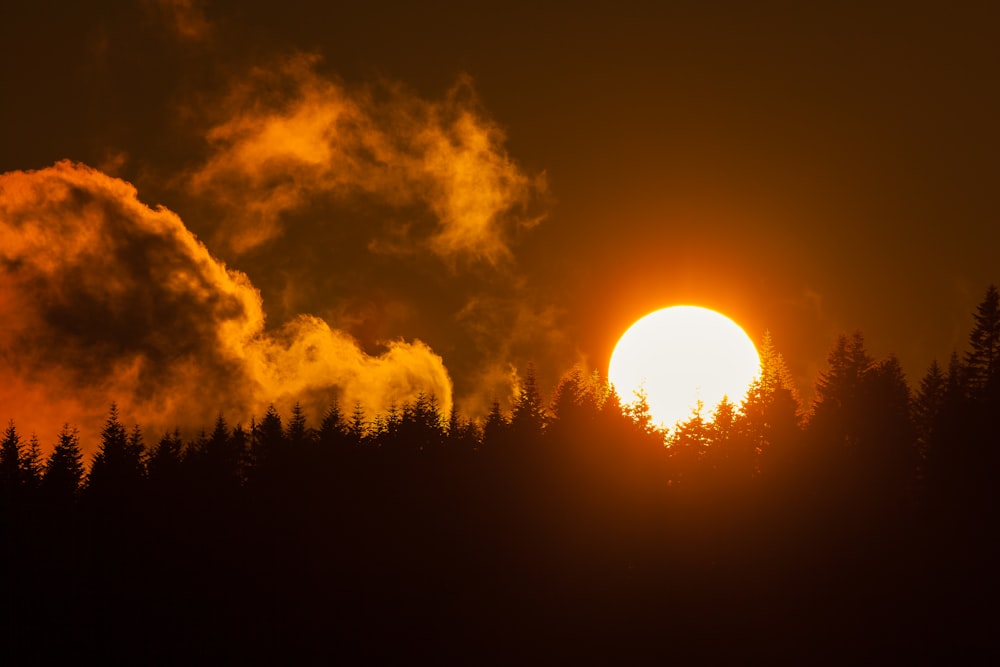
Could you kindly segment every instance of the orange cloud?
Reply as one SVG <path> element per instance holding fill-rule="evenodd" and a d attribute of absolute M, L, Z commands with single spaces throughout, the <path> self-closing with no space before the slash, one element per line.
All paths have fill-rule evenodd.
<path fill-rule="evenodd" d="M 557 306 L 541 303 L 531 295 L 523 281 L 516 281 L 510 286 L 512 293 L 504 295 L 481 295 L 470 298 L 456 315 L 456 321 L 465 330 L 475 343 L 481 359 L 479 366 L 473 371 L 475 391 L 460 398 L 457 405 L 464 414 L 486 415 L 494 398 L 507 403 L 518 393 L 522 380 L 518 372 L 525 370 L 528 364 L 543 361 L 552 371 L 577 364 L 586 369 L 587 364 L 563 323 L 565 312 Z M 539 382 L 544 385 L 553 385 L 557 377 L 540 377 Z"/>
<path fill-rule="evenodd" d="M 397 252 L 423 248 L 449 260 L 463 258 L 498 263 L 510 257 L 510 241 L 517 230 L 538 224 L 537 202 L 547 194 L 544 174 L 529 176 L 505 153 L 503 132 L 480 110 L 469 79 L 462 77 L 442 100 L 424 100 L 397 83 L 356 89 L 319 75 L 315 56 L 297 55 L 270 69 L 255 69 L 245 83 L 235 87 L 222 105 L 221 120 L 207 133 L 213 155 L 190 176 L 189 184 L 196 194 L 211 197 L 228 211 L 222 237 L 239 253 L 280 235 L 287 215 L 325 198 L 343 201 L 363 195 L 400 210 L 420 209 L 433 219 L 429 230 L 420 225 L 400 225 L 391 243 L 375 238 L 372 249 Z"/>
<path fill-rule="evenodd" d="M 220 410 L 236 421 L 274 401 L 285 408 L 296 399 L 318 410 L 335 397 L 350 404 L 360 400 L 370 411 L 411 400 L 421 391 L 435 393 L 444 409 L 451 408 L 451 381 L 441 359 L 421 342 L 390 341 L 381 355 L 367 355 L 350 336 L 313 317 L 302 316 L 275 332 L 267 331 L 260 295 L 244 274 L 224 266 L 193 236 L 174 212 L 144 205 L 131 185 L 83 165 L 63 161 L 45 170 L 0 174 L 0 316 L 6 324 L 0 332 L 0 361 L 6 381 L 0 385 L 0 400 L 24 431 L 35 429 L 42 436 L 53 435 L 64 420 L 80 425 L 85 435 L 96 433 L 111 400 L 118 401 L 124 417 L 142 423 L 154 435 L 168 428 L 207 425 Z"/>
<path fill-rule="evenodd" d="M 205 15 L 200 0 L 148 0 L 157 6 L 162 14 L 169 20 L 171 26 L 179 37 L 186 40 L 202 40 L 208 37 L 211 27 Z"/>

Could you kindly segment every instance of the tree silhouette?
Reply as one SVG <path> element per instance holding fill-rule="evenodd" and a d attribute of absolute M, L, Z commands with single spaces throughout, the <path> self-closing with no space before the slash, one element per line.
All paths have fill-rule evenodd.
<path fill-rule="evenodd" d="M 976 396 L 989 401 L 996 401 L 1000 390 L 1000 335 L 1000 295 L 995 285 L 990 285 L 982 301 L 974 314 L 974 326 L 970 334 L 970 348 L 966 356 L 966 364 L 969 387 Z"/>
<path fill-rule="evenodd" d="M 149 478 L 154 485 L 173 489 L 177 487 L 182 477 L 183 444 L 179 430 L 175 430 L 171 433 L 166 433 L 153 448 L 150 454 L 147 465 Z"/>
<path fill-rule="evenodd" d="M 242 476 L 241 469 L 243 444 L 236 441 L 231 433 L 222 413 L 217 416 L 213 430 L 207 437 L 203 435 L 191 449 L 189 461 L 199 482 L 201 493 L 208 495 L 231 496 L 240 485 Z"/>
<path fill-rule="evenodd" d="M 483 432 L 483 447 L 486 452 L 502 452 L 509 444 L 510 422 L 503 413 L 498 399 L 494 398 L 491 404 L 491 408 L 485 421 Z"/>
<path fill-rule="evenodd" d="M 555 645 L 586 635 L 588 652 L 607 647 L 620 659 L 622 646 L 656 647 L 677 661 L 697 654 L 704 617 L 720 619 L 711 632 L 722 636 L 736 627 L 733 646 L 770 650 L 722 656 L 732 662 L 775 653 L 769 641 L 776 629 L 807 656 L 833 627 L 858 648 L 876 627 L 883 647 L 908 646 L 914 629 L 944 642 L 993 629 L 971 611 L 966 591 L 996 590 L 997 445 L 989 403 L 991 292 L 977 314 L 969 352 L 953 353 L 946 369 L 933 362 L 912 397 L 898 359 L 871 357 L 860 333 L 838 337 L 818 382 L 811 414 L 803 418 L 792 378 L 768 333 L 761 344 L 762 371 L 738 406 L 725 398 L 708 419 L 701 404 L 667 436 L 653 427 L 644 395 L 628 406 L 599 373 L 571 367 L 544 398 L 529 367 L 507 414 L 495 399 L 482 426 L 453 409 L 445 421 L 432 393 L 367 417 L 360 403 L 347 415 L 334 400 L 313 432 L 297 403 L 285 427 L 274 404 L 246 430 L 219 418 L 184 448 L 179 431 L 165 434 L 146 457 L 139 426 L 127 432 L 113 403 L 82 494 L 84 471 L 77 432 L 65 424 L 43 470 L 38 503 L 25 502 L 33 457 L 11 421 L 0 444 L 3 591 L 24 625 L 74 622 L 89 646 L 123 646 L 122 634 L 147 640 L 149 627 L 174 646 L 241 658 L 288 657 L 286 647 L 348 661 L 390 635 L 410 657 L 425 652 L 465 660 L 495 647 L 496 627 L 525 629 L 504 642 L 551 634 Z M 797 597 L 805 589 L 824 602 L 804 620 Z"/>
<path fill-rule="evenodd" d="M 539 438 L 546 424 L 547 416 L 537 384 L 535 366 L 529 363 L 511 410 L 510 429 L 512 440 L 519 448 L 527 446 L 531 442 Z"/>
<path fill-rule="evenodd" d="M 754 467 L 765 474 L 780 471 L 790 465 L 789 458 L 794 456 L 794 448 L 799 435 L 800 413 L 801 405 L 790 373 L 781 354 L 775 349 L 770 331 L 765 331 L 760 347 L 761 373 L 752 382 L 741 404 L 736 427 L 755 458 Z"/>
<path fill-rule="evenodd" d="M 858 331 L 850 337 L 840 335 L 828 358 L 830 369 L 820 375 L 809 429 L 814 446 L 818 447 L 824 465 L 828 467 L 828 478 L 840 486 L 840 492 L 856 489 L 858 499 L 874 494 L 897 497 L 907 492 L 906 485 L 914 476 L 916 443 L 910 415 L 911 400 L 903 372 L 895 356 L 876 362 L 866 351 L 862 334 Z"/>
<path fill-rule="evenodd" d="M 935 440 L 941 431 L 946 401 L 946 379 L 937 360 L 933 360 L 921 381 L 913 400 L 912 410 L 917 450 L 919 476 L 923 478 L 926 472 L 929 458 L 936 445 Z"/>
<path fill-rule="evenodd" d="M 693 477 L 698 478 L 702 475 L 703 462 L 711 442 L 712 433 L 703 415 L 704 407 L 703 403 L 699 398 L 688 419 L 678 423 L 670 433 L 667 441 L 671 463 L 671 480 L 679 482 Z"/>
<path fill-rule="evenodd" d="M 44 475 L 41 488 L 44 496 L 49 502 L 64 507 L 72 504 L 76 497 L 84 477 L 83 457 L 80 449 L 78 431 L 64 424 L 51 454 L 46 462 Z"/>
<path fill-rule="evenodd" d="M 348 429 L 348 433 L 355 444 L 359 445 L 363 443 L 366 437 L 367 425 L 367 420 L 363 405 L 359 402 L 356 402 L 352 411 Z"/>
<path fill-rule="evenodd" d="M 292 413 L 288 423 L 287 431 L 286 435 L 289 446 L 296 452 L 302 452 L 310 443 L 311 439 L 311 435 L 307 426 L 306 418 L 300 402 L 296 401 L 292 409 Z"/>
<path fill-rule="evenodd" d="M 400 443 L 406 443 L 405 451 L 410 453 L 421 452 L 437 452 L 443 447 L 445 436 L 445 430 L 438 407 L 436 399 L 433 394 L 428 395 L 420 391 L 412 404 L 405 405 L 400 416 L 398 433 L 394 439 Z"/>
<path fill-rule="evenodd" d="M 267 477 L 281 474 L 287 458 L 287 444 L 281 418 L 274 405 L 270 404 L 260 422 L 256 427 L 253 440 L 255 468 L 258 474 Z"/>
<path fill-rule="evenodd" d="M 0 505 L 11 507 L 15 505 L 22 495 L 24 479 L 23 462 L 23 445 L 13 420 L 10 420 L 0 443 L 0 495 Z"/>
<path fill-rule="evenodd" d="M 570 424 L 579 424 L 594 420 L 599 410 L 598 397 L 592 385 L 579 366 L 576 366 L 561 378 L 553 392 L 553 397 L 550 403 L 550 426 L 557 428 Z"/>
<path fill-rule="evenodd" d="M 626 413 L 629 418 L 635 422 L 642 431 L 652 433 L 658 426 L 654 424 L 648 400 L 648 396 L 644 388 L 640 388 L 634 391 L 634 400 L 629 404 L 624 407 Z"/>
<path fill-rule="evenodd" d="M 33 494 L 39 488 L 44 472 L 44 463 L 41 452 L 40 444 L 36 434 L 33 433 L 29 439 L 28 445 L 24 450 L 22 463 L 23 483 L 29 494 Z"/>
<path fill-rule="evenodd" d="M 87 490 L 90 496 L 100 504 L 109 506 L 126 507 L 135 500 L 141 488 L 145 473 L 141 435 L 137 427 L 131 434 L 127 434 L 125 427 L 120 423 L 117 405 L 112 403 L 109 411 L 109 415 L 102 430 L 100 447 L 92 462 L 87 484 Z"/>

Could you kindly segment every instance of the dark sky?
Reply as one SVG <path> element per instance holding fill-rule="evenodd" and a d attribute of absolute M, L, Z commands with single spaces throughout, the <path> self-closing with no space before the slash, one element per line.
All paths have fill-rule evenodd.
<path fill-rule="evenodd" d="M 672 3 L 658 10 L 637 2 L 573 7 L 511 2 L 484 7 L 448 3 L 198 2 L 141 0 L 73 6 L 16 0 L 5 5 L 0 26 L 0 172 L 43 169 L 65 158 L 135 185 L 138 202 L 168 207 L 227 267 L 243 272 L 261 294 L 269 332 L 305 313 L 355 337 L 365 353 L 379 355 L 385 340 L 421 341 L 444 361 L 459 405 L 474 413 L 519 369 L 534 360 L 545 389 L 575 361 L 604 370 L 614 342 L 631 322 L 654 308 L 680 303 L 710 306 L 734 318 L 756 341 L 767 328 L 807 394 L 837 333 L 861 329 L 876 357 L 895 352 L 914 383 L 932 360 L 964 347 L 974 307 L 1000 272 L 996 155 L 1000 155 L 999 9 L 990 3 L 917 6 L 913 3 Z M 459 179 L 434 151 L 484 136 L 489 144 Z M 330 139 L 327 111 L 344 103 L 344 139 Z M 297 119 L 280 139 L 258 130 L 274 118 Z M 485 212 L 475 237 L 460 221 L 469 211 Z M 272 151 L 275 141 L 300 141 L 292 153 Z M 444 144 L 426 143 L 428 127 L 448 138 Z M 495 170 L 484 186 L 476 176 L 482 165 Z M 157 360 L 168 347 L 157 338 Z"/>

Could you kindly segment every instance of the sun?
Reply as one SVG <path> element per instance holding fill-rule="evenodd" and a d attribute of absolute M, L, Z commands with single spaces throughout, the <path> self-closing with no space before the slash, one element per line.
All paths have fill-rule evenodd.
<path fill-rule="evenodd" d="M 671 428 L 691 415 L 699 399 L 710 412 L 726 396 L 736 404 L 742 399 L 752 381 L 760 373 L 760 360 L 753 342 L 741 327 L 724 315 L 706 308 L 684 305 L 657 310 L 636 321 L 620 338 L 612 354 L 609 365 L 608 377 L 625 403 L 639 390 L 645 391 L 653 423 L 665 428 Z"/>

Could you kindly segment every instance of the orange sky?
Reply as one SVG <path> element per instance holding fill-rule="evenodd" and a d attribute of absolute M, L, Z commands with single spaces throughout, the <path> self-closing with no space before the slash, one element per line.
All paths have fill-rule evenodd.
<path fill-rule="evenodd" d="M 39 225 L 67 224 L 60 243 L 106 248 L 102 230 L 145 229 L 158 205 L 170 210 L 172 240 L 145 261 L 166 263 L 156 288 L 145 289 L 133 261 L 139 246 L 118 245 L 99 277 L 129 274 L 129 297 L 149 305 L 148 323 L 137 330 L 81 322 L 75 312 L 100 313 L 111 297 L 96 287 L 66 299 L 66 285 L 89 285 L 88 268 L 52 253 L 52 264 L 16 271 L 15 247 L 29 248 L 25 211 L 39 205 L 2 190 L 6 245 L 0 312 L 16 320 L 24 302 L 38 334 L 32 353 L 48 359 L 33 366 L 19 355 L 32 338 L 9 326 L 2 358 L 8 375 L 34 388 L 25 394 L 10 380 L 4 395 L 34 396 L 49 373 L 94 377 L 85 350 L 106 350 L 105 374 L 167 358 L 204 372 L 202 360 L 233 357 L 240 391 L 177 371 L 156 374 L 145 396 L 102 374 L 101 382 L 66 386 L 51 404 L 80 399 L 100 419 L 110 392 L 144 418 L 189 386 L 210 386 L 220 401 L 263 402 L 268 391 L 319 403 L 334 389 L 353 397 L 405 395 L 416 372 L 473 415 L 495 394 L 509 393 L 513 371 L 534 360 L 544 389 L 575 362 L 604 369 L 617 336 L 637 317 L 662 306 L 685 302 L 718 309 L 742 324 L 755 340 L 768 328 L 806 394 L 838 332 L 862 329 L 875 356 L 896 352 L 914 384 L 932 359 L 964 347 L 973 311 L 989 283 L 1000 280 L 996 154 L 1000 154 L 997 18 L 995 7 L 921 9 L 902 2 L 849 10 L 839 5 L 674 3 L 661 11 L 627 3 L 560 9 L 519 2 L 475 9 L 455 3 L 367 7 L 292 0 L 275 3 L 135 0 L 96 10 L 81 6 L 52 11 L 13 0 L 1 25 L 0 172 L 45 169 L 64 159 L 93 168 L 77 195 L 37 216 Z M 323 347 L 346 350 L 358 368 L 386 368 L 379 382 L 360 383 L 350 366 L 303 361 Z M 225 291 L 259 296 L 262 320 L 210 308 Z M 169 272 L 195 258 L 201 292 Z M 233 347 L 220 328 L 234 323 L 254 341 Z M 160 316 L 205 324 L 162 334 Z M 80 355 L 44 355 L 44 348 L 68 339 Z M 279 381 L 275 367 L 305 369 Z M 31 182 L 49 188 L 51 171 Z"/>

